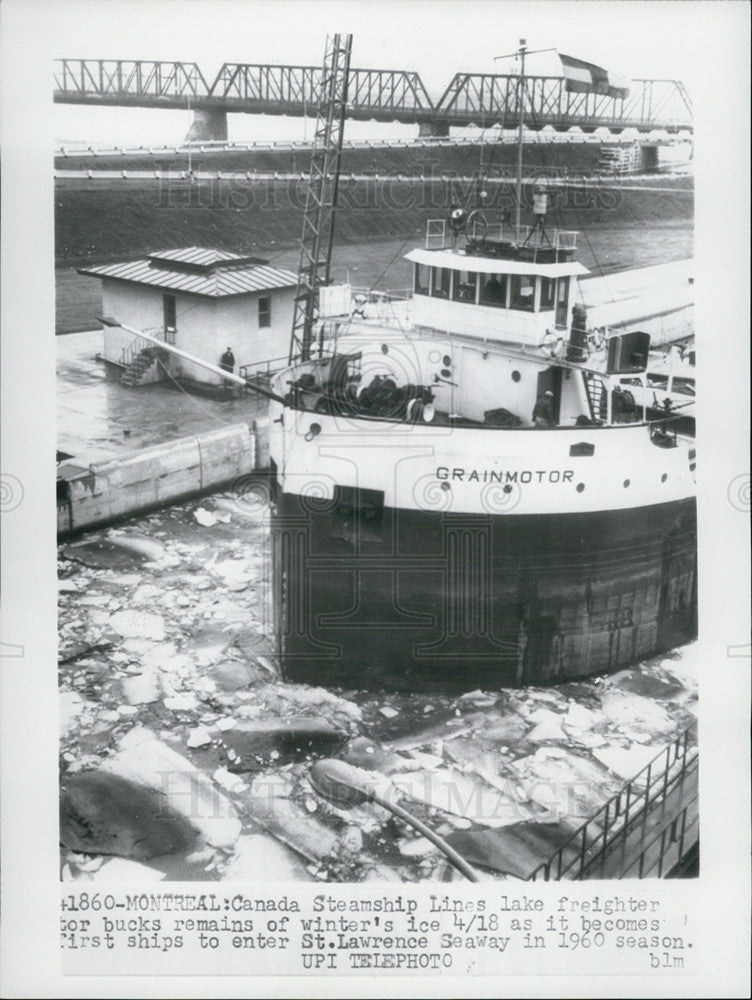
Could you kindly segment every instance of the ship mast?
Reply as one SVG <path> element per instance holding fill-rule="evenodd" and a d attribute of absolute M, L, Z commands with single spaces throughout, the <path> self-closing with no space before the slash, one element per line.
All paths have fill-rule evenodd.
<path fill-rule="evenodd" d="M 547 48 L 528 52 L 526 45 L 526 39 L 521 38 L 519 49 L 513 53 L 494 57 L 496 61 L 511 58 L 520 58 L 520 70 L 517 91 L 518 127 L 517 169 L 516 180 L 516 197 L 515 220 L 516 238 L 519 242 L 521 229 L 522 187 L 523 153 L 524 106 L 525 94 L 525 56 L 549 52 L 558 50 L 554 48 Z"/>
<path fill-rule="evenodd" d="M 526 39 L 522 38 L 520 42 L 519 54 L 521 62 L 518 89 L 518 138 L 517 161 L 516 194 L 515 228 L 516 232 L 516 238 L 519 242 L 521 229 L 522 183 L 523 157 L 524 98 L 525 84 L 525 63 Z"/>
<path fill-rule="evenodd" d="M 290 346 L 290 363 L 297 359 L 308 360 L 310 356 L 313 329 L 318 305 L 318 289 L 329 282 L 345 115 L 352 41 L 352 35 L 333 34 L 327 37 L 309 179 L 306 196 L 300 258 Z"/>

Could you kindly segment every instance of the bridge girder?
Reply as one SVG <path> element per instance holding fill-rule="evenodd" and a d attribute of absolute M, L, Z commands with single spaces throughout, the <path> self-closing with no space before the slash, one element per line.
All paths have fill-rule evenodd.
<path fill-rule="evenodd" d="M 322 67 L 225 63 L 209 86 L 196 63 L 59 59 L 55 77 L 54 100 L 59 103 L 155 107 L 293 116 L 315 116 L 321 81 Z M 456 73 L 437 103 L 433 103 L 418 73 L 411 71 L 352 68 L 349 73 L 347 118 L 411 124 L 448 126 L 515 127 L 519 117 L 519 78 L 513 75 Z M 669 132 L 692 131 L 692 104 L 680 81 L 639 79 L 632 82 L 628 97 L 622 100 L 596 94 L 568 93 L 563 77 L 527 76 L 522 100 L 525 125 L 529 130 L 551 127 L 557 130 L 606 128 L 618 133 L 630 128 L 642 132 L 662 130 Z"/>

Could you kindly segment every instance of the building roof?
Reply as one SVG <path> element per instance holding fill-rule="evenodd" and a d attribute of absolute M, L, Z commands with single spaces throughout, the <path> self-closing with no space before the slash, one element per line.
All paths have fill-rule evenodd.
<path fill-rule="evenodd" d="M 189 247 L 152 253 L 146 259 L 79 269 L 79 274 L 139 284 L 215 298 L 266 291 L 278 288 L 296 287 L 297 277 L 293 272 L 272 266 L 263 258 L 240 255 L 226 251 L 196 247 Z"/>

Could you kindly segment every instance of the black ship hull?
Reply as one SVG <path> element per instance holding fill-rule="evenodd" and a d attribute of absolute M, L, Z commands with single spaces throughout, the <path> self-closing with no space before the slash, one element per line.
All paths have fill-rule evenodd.
<path fill-rule="evenodd" d="M 628 509 L 570 514 L 457 514 L 371 507 L 368 502 L 316 500 L 282 493 L 275 502 L 272 523 L 274 550 L 274 594 L 278 650 L 286 680 L 354 688 L 455 691 L 562 682 L 619 669 L 695 638 L 697 621 L 696 506 L 694 498 Z"/>

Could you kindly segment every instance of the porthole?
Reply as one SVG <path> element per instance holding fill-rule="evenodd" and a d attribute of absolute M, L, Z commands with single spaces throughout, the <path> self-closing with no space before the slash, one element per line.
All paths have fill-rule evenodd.
<path fill-rule="evenodd" d="M 449 491 L 450 487 L 449 483 L 445 482 L 441 482 L 441 489 L 445 491 Z"/>
<path fill-rule="evenodd" d="M 508 494 L 512 492 L 512 488 L 511 484 L 506 484 L 503 488 L 504 493 Z"/>
<path fill-rule="evenodd" d="M 381 346 L 381 350 L 383 354 L 387 354 L 389 351 L 389 346 L 385 343 L 384 342 Z"/>
<path fill-rule="evenodd" d="M 517 370 L 513 370 L 511 374 L 512 381 L 516 383 L 520 381 L 521 379 L 521 375 L 519 371 Z"/>
<path fill-rule="evenodd" d="M 450 378 L 452 373 L 451 372 L 448 368 L 442 368 L 440 372 L 441 376 L 444 378 Z"/>
<path fill-rule="evenodd" d="M 578 493 L 582 493 L 583 492 L 585 488 L 585 484 L 583 483 L 579 483 L 576 488 L 576 489 Z"/>
<path fill-rule="evenodd" d="M 661 477 L 661 482 L 664 483 L 667 481 L 668 477 L 666 473 L 663 473 Z"/>
<path fill-rule="evenodd" d="M 445 355 L 442 360 L 443 365 L 446 367 L 450 367 L 452 362 L 450 356 L 446 355 Z"/>
<path fill-rule="evenodd" d="M 629 487 L 631 483 L 630 479 L 625 479 L 623 483 L 624 488 L 628 488 Z"/>

